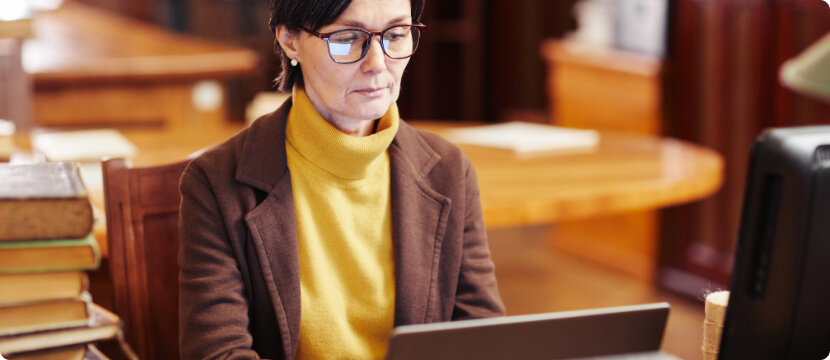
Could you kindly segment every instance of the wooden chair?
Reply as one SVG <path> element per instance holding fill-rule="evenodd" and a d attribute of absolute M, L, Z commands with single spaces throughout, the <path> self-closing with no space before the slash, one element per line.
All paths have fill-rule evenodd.
<path fill-rule="evenodd" d="M 113 281 L 115 311 L 124 322 L 126 339 L 141 359 L 178 359 L 178 273 L 177 254 L 179 246 L 178 222 L 179 206 L 181 197 L 178 186 L 180 177 L 190 160 L 184 160 L 173 164 L 141 168 L 131 168 L 125 159 L 110 159 L 103 162 L 103 170 L 107 233 L 109 252 L 109 268 Z"/>

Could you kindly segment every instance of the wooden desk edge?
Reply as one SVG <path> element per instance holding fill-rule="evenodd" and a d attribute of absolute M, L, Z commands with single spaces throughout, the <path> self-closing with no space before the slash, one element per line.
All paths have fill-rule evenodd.
<path fill-rule="evenodd" d="M 587 199 L 577 194 L 573 196 L 574 200 L 560 198 L 555 200 L 540 198 L 530 201 L 492 205 L 482 198 L 482 206 L 486 227 L 491 228 L 548 224 L 558 222 L 581 220 L 602 215 L 618 214 L 676 206 L 704 199 L 721 189 L 724 179 L 724 159 L 719 153 L 703 146 L 672 138 L 659 138 L 665 148 L 682 149 L 694 156 L 692 163 L 682 162 L 682 172 L 675 169 L 662 169 L 661 176 L 629 185 L 630 190 L 623 194 L 618 191 L 611 195 L 596 194 Z M 567 207 L 567 211 L 562 210 Z"/>
<path fill-rule="evenodd" d="M 254 50 L 187 34 L 182 34 L 80 3 L 70 2 L 53 11 L 41 14 L 35 20 L 35 29 L 41 26 L 63 28 L 78 28 L 77 33 L 84 36 L 65 36 L 38 29 L 38 35 L 30 43 L 24 54 L 24 62 L 36 85 L 52 82 L 84 81 L 95 82 L 106 80 L 139 80 L 162 79 L 170 80 L 211 77 L 225 77 L 251 74 L 260 67 L 259 55 Z M 167 43 L 172 50 L 159 51 L 159 45 L 144 50 L 145 54 L 112 54 L 98 50 L 113 47 L 113 37 L 108 34 L 100 37 L 96 34 L 107 29 L 132 34 L 145 34 L 131 40 L 153 43 Z M 68 54 L 62 53 L 64 46 L 76 52 Z M 48 50 L 57 43 L 62 46 L 56 50 Z M 72 42 L 96 42 L 92 44 L 83 43 L 72 44 Z"/>

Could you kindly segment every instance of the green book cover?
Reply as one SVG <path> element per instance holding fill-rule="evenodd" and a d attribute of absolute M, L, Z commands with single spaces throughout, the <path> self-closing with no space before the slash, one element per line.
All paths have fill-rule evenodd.
<path fill-rule="evenodd" d="M 100 265 L 101 257 L 100 249 L 94 237 L 91 233 L 86 237 L 78 239 L 46 240 L 40 241 L 0 242 L 0 273 L 14 273 L 83 270 L 90 270 L 95 269 Z"/>

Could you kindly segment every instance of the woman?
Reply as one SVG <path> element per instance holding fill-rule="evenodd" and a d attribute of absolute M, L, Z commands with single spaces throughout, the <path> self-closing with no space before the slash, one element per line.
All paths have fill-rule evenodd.
<path fill-rule="evenodd" d="M 182 358 L 364 359 L 383 358 L 393 326 L 504 315 L 482 221 L 475 171 L 457 148 L 437 136 L 414 129 L 399 119 L 396 104 L 402 74 L 424 28 L 417 24 L 424 0 L 272 0 L 272 23 L 284 70 L 278 80 L 281 90 L 294 92 L 291 100 L 274 112 L 257 120 L 252 126 L 191 162 L 181 178 L 180 337 Z"/>

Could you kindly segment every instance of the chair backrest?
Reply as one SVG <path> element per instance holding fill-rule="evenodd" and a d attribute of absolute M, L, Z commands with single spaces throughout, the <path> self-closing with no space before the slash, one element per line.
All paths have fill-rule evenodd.
<path fill-rule="evenodd" d="M 103 163 L 104 187 L 110 271 L 113 281 L 115 311 L 124 322 L 126 339 L 141 359 L 178 359 L 178 273 L 177 254 L 179 246 L 178 223 L 179 206 L 181 197 L 178 186 L 180 177 L 190 160 L 162 166 L 139 168 L 131 168 L 125 159 L 107 159 Z"/>

